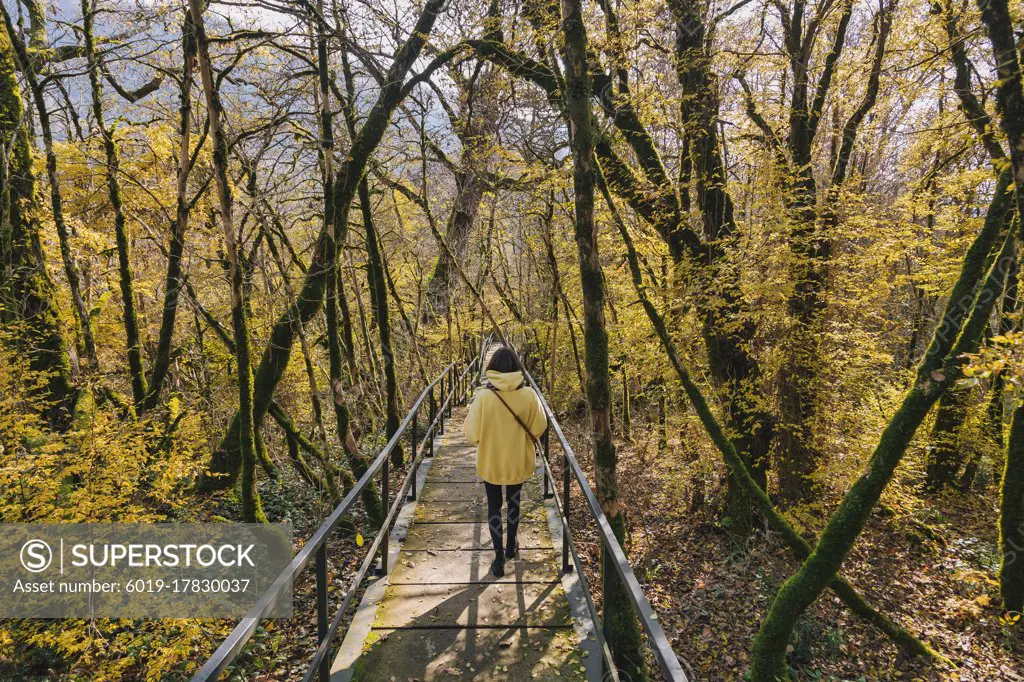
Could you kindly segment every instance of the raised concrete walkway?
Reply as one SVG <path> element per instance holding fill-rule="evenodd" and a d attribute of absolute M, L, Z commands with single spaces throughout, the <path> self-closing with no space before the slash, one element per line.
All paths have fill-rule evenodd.
<path fill-rule="evenodd" d="M 444 434 L 435 442 L 435 459 L 421 473 L 419 501 L 405 507 L 396 524 L 388 578 L 369 586 L 332 668 L 331 682 L 366 681 L 403 682 L 438 680 L 574 680 L 599 679 L 597 654 L 573 576 L 562 577 L 557 545 L 552 542 L 552 528 L 558 528 L 549 504 L 543 499 L 541 469 L 523 486 L 519 558 L 506 564 L 506 576 L 496 579 L 488 572 L 493 555 L 488 531 L 486 498 L 475 469 L 475 450 L 461 435 L 465 407 L 455 410 Z"/>

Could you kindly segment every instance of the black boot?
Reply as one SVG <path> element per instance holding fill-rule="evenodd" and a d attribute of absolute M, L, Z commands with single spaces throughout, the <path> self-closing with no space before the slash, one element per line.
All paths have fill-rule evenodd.
<path fill-rule="evenodd" d="M 513 537 L 505 550 L 505 558 L 508 560 L 512 560 L 517 558 L 518 554 L 518 543 Z"/>
<path fill-rule="evenodd" d="M 493 576 L 499 578 L 504 576 L 504 558 L 499 550 L 495 553 L 495 558 L 491 565 L 491 572 Z"/>

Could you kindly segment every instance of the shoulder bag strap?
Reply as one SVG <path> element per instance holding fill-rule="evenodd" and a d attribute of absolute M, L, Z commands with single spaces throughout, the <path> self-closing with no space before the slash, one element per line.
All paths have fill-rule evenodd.
<path fill-rule="evenodd" d="M 516 412 L 512 409 L 501 395 L 499 390 L 491 384 L 488 383 L 486 386 L 501 402 L 512 415 L 527 434 L 533 443 L 535 447 L 540 447 L 539 440 L 532 434 L 527 426 Z"/>

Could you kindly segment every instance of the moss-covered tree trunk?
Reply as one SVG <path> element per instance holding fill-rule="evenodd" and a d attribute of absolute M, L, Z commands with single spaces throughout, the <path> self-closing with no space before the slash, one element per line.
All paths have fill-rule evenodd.
<path fill-rule="evenodd" d="M 705 49 L 704 4 L 696 2 L 673 2 L 669 4 L 676 22 L 675 66 L 683 94 L 682 115 L 686 137 L 697 136 L 688 156 L 684 155 L 680 184 L 676 187 L 668 175 L 654 141 L 633 107 L 626 72 L 619 71 L 615 88 L 602 74 L 599 101 L 606 118 L 617 128 L 639 161 L 639 175 L 624 162 L 608 139 L 599 135 L 595 141 L 595 153 L 605 167 L 610 189 L 625 199 L 639 216 L 654 227 L 667 245 L 675 265 L 705 282 L 714 282 L 716 294 L 698 304 L 711 374 L 722 399 L 728 402 L 728 427 L 756 475 L 766 479 L 767 459 L 776 421 L 762 402 L 754 399 L 761 376 L 760 365 L 749 349 L 756 328 L 735 279 L 722 261 L 724 244 L 735 231 L 731 201 L 726 186 L 717 133 L 717 92 L 713 87 Z M 558 93 L 558 77 L 551 69 L 492 41 L 476 46 L 484 54 L 517 75 L 535 82 L 554 98 Z M 730 481 L 728 511 L 734 531 L 749 526 L 751 502 L 743 499 L 741 490 Z M 691 166 L 704 229 L 712 244 L 704 243 L 688 225 L 689 201 L 688 172 Z M 609 24 L 614 24 L 612 3 L 601 3 Z"/>
<path fill-rule="evenodd" d="M 499 118 L 499 110 L 495 97 L 492 74 L 475 72 L 471 78 L 459 81 L 459 117 L 452 122 L 461 143 L 462 151 L 454 175 L 456 194 L 445 229 L 445 239 L 457 261 L 465 256 L 469 238 L 486 188 L 485 177 L 489 169 L 489 161 Z M 427 304 L 423 310 L 425 321 L 431 322 L 446 316 L 450 302 L 452 288 L 457 279 L 452 258 L 442 249 L 429 279 L 427 287 Z"/>
<path fill-rule="evenodd" d="M 336 285 L 338 277 L 336 268 L 328 277 L 326 313 L 329 359 L 329 371 L 332 388 L 332 401 L 338 438 L 354 475 L 356 479 L 360 479 L 368 469 L 368 463 L 360 451 L 352 431 L 351 415 L 341 375 L 343 358 L 338 337 L 337 292 Z M 383 510 L 379 494 L 375 485 L 371 482 L 363 491 L 362 498 L 368 517 L 376 524 L 383 519 Z"/>
<path fill-rule="evenodd" d="M 622 430 L 623 438 L 632 442 L 632 424 L 631 393 L 624 359 L 620 372 L 621 385 L 622 391 Z"/>
<path fill-rule="evenodd" d="M 350 147 L 349 154 L 338 170 L 333 185 L 333 212 L 322 228 L 313 249 L 313 257 L 297 297 L 275 323 L 254 377 L 253 422 L 258 427 L 262 424 L 274 392 L 288 365 L 296 336 L 296 325 L 305 325 L 320 311 L 323 304 L 329 273 L 337 264 L 339 246 L 334 238 L 336 226 L 347 225 L 349 209 L 370 157 L 382 139 L 393 112 L 404 95 L 403 86 L 404 77 L 423 49 L 445 0 L 427 0 L 411 34 L 398 50 L 376 101 Z M 223 440 L 211 458 L 207 473 L 200 482 L 201 489 L 209 490 L 232 485 L 239 473 L 241 461 L 240 415 L 236 415 Z"/>
<path fill-rule="evenodd" d="M 63 211 L 63 199 L 59 183 L 56 154 L 54 148 L 50 112 L 37 73 L 39 67 L 38 59 L 34 60 L 19 38 L 7 9 L 2 7 L 5 28 L 16 55 L 19 66 L 32 95 L 39 121 L 46 159 L 46 169 L 53 220 L 57 232 L 61 255 L 72 303 L 79 325 L 83 350 L 90 366 L 94 368 L 98 367 L 96 348 L 88 312 L 82 293 L 80 275 L 71 250 L 68 230 Z M 44 29 L 39 36 L 33 36 L 34 40 L 39 39 L 43 41 L 39 48 L 46 48 L 46 35 Z"/>
<path fill-rule="evenodd" d="M 820 447 L 815 440 L 813 424 L 821 393 L 820 378 L 822 364 L 820 343 L 823 322 L 825 275 L 828 260 L 827 245 L 814 228 L 815 218 L 814 198 L 816 193 L 810 158 L 800 161 L 801 172 L 795 183 L 794 198 L 789 212 L 794 225 L 790 239 L 794 256 L 792 270 L 795 293 L 789 298 L 788 307 L 792 327 L 786 335 L 785 356 L 779 376 L 778 394 L 779 414 L 779 450 L 778 467 L 780 496 L 791 506 L 814 498 L 811 477 L 821 461 Z"/>
<path fill-rule="evenodd" d="M 617 473 L 617 455 L 610 425 L 611 384 L 608 351 L 608 337 L 604 317 L 605 289 L 594 216 L 595 159 L 590 102 L 591 82 L 587 67 L 587 41 L 581 0 L 562 0 L 563 55 L 566 89 L 564 96 L 570 129 L 572 155 L 575 214 L 575 237 L 579 259 L 584 312 L 586 384 L 592 431 L 597 495 L 603 511 L 620 543 L 625 543 L 626 519 L 618 496 Z M 646 678 L 639 628 L 624 586 L 618 576 L 608 551 L 602 551 L 603 602 L 603 628 L 617 667 L 629 679 L 635 682 Z"/>
<path fill-rule="evenodd" d="M 344 284 L 340 257 L 338 263 L 338 270 L 335 274 L 336 298 L 341 315 L 340 324 L 342 347 L 349 372 L 349 385 L 356 387 L 361 386 L 361 378 L 357 369 L 356 350 L 352 318 Z M 354 138 L 356 131 L 353 104 L 355 97 L 355 85 L 347 51 L 343 48 L 339 53 L 345 87 L 346 97 L 342 104 L 342 110 L 350 138 Z M 325 68 L 327 49 L 326 39 L 322 24 L 318 28 L 318 60 L 321 41 Z M 324 88 L 329 88 L 329 81 L 323 80 L 329 77 L 329 72 L 321 68 L 318 61 L 321 93 L 325 93 Z M 322 126 L 324 116 L 330 116 L 330 108 L 325 108 L 321 112 Z M 321 107 L 329 102 L 326 94 L 321 94 Z M 345 244 L 339 244 L 338 249 L 344 249 Z M 331 131 L 331 142 L 333 146 L 333 131 Z"/>
<path fill-rule="evenodd" d="M 29 369 L 45 377 L 41 391 L 47 420 L 52 427 L 63 429 L 69 425 L 75 392 L 72 386 L 68 350 L 56 304 L 54 285 L 46 270 L 41 238 L 42 228 L 37 214 L 38 206 L 29 137 L 25 125 L 25 114 L 16 72 L 16 57 L 8 30 L 0 31 L 0 143 L 6 155 L 6 163 L 0 163 L 0 298 L 0 319 L 11 326 L 14 338 L 28 358 Z"/>
<path fill-rule="evenodd" d="M 359 280 L 359 269 L 355 264 L 352 252 L 347 252 L 346 259 L 347 272 L 349 276 L 358 315 L 358 328 L 363 354 L 369 367 L 363 377 L 366 384 L 379 384 L 380 367 L 381 363 L 373 346 L 370 339 L 370 324 L 368 319 L 361 286 Z M 340 272 L 338 282 L 342 282 L 345 272 Z"/>
<path fill-rule="evenodd" d="M 123 320 L 126 338 L 128 366 L 135 409 L 141 412 L 146 396 L 146 379 L 143 365 L 140 332 L 134 292 L 134 279 L 130 246 L 120 182 L 120 171 L 118 153 L 112 130 L 105 123 L 100 66 L 94 39 L 94 24 L 95 4 L 89 0 L 82 0 L 81 7 L 83 18 L 83 39 L 90 83 L 93 115 L 100 132 L 105 156 L 104 176 L 106 180 L 110 205 L 114 215 L 113 223 L 118 260 L 119 278 L 123 309 Z"/>
<path fill-rule="evenodd" d="M 1005 449 L 1004 422 L 1004 406 L 1006 382 L 1006 369 L 1000 369 L 992 377 L 986 413 L 985 431 L 995 452 L 1001 452 Z M 1012 330 L 1016 324 L 1016 313 L 1020 302 L 1017 295 L 1019 264 L 1019 255 L 1009 276 L 1002 302 L 1002 310 L 999 331 L 1004 334 Z M 966 466 L 958 484 L 960 491 L 965 494 L 970 488 L 977 474 L 984 448 L 976 448 Z M 1003 468 L 997 458 L 994 468 L 994 480 L 1000 485 Z"/>
<path fill-rule="evenodd" d="M 978 0 L 981 17 L 987 28 L 998 76 L 996 96 L 1000 125 L 1007 137 L 1009 148 L 1017 213 L 1024 224 L 1024 86 L 1022 82 L 1013 24 L 1006 0 Z"/>
<path fill-rule="evenodd" d="M 348 366 L 349 376 L 349 383 L 354 386 L 359 386 L 361 382 L 357 364 L 356 348 L 351 311 L 349 305 L 342 275 L 340 270 L 341 264 L 339 259 L 338 266 L 339 270 L 336 276 L 337 294 L 337 300 L 341 314 L 340 321 L 340 328 L 343 352 Z"/>
<path fill-rule="evenodd" d="M 982 20 L 987 27 L 998 75 L 997 102 L 1001 126 L 1008 140 L 1018 216 L 1024 226 L 1024 84 L 1022 80 L 1014 26 L 1006 0 L 978 0 Z M 1003 555 L 1000 571 L 1000 584 L 1003 600 L 1008 610 L 1020 611 L 1024 605 L 1024 527 L 1024 457 L 1023 416 L 1019 406 L 1014 412 L 1002 481 L 1000 523 L 1000 544 Z"/>
<path fill-rule="evenodd" d="M 735 445 L 761 489 L 767 486 L 768 453 L 774 432 L 774 420 L 759 394 L 760 367 L 747 347 L 756 329 L 745 308 L 734 269 L 728 266 L 723 242 L 731 238 L 736 230 L 732 198 L 727 189 L 717 130 L 718 110 L 717 86 L 712 75 L 703 19 L 705 7 L 703 3 L 690 0 L 675 0 L 670 4 L 676 21 L 675 65 L 682 90 L 681 116 L 686 132 L 698 204 L 708 241 L 708 265 L 701 275 L 721 296 L 710 296 L 700 304 L 710 369 L 724 404 L 728 405 L 728 425 Z M 730 474 L 727 493 L 727 512 L 733 532 L 741 534 L 750 528 L 752 502 Z"/>
<path fill-rule="evenodd" d="M 178 168 L 176 183 L 176 213 L 171 229 L 161 322 L 156 351 L 148 383 L 149 392 L 143 405 L 143 410 L 151 410 L 158 404 L 161 390 L 169 369 L 176 316 L 182 283 L 182 259 L 190 214 L 189 198 L 187 193 L 188 181 L 191 170 L 191 94 L 196 54 L 195 38 L 190 13 L 186 11 L 182 27 L 183 64 L 180 85 Z"/>
<path fill-rule="evenodd" d="M 329 452 L 328 439 L 324 423 L 322 405 L 310 345 L 304 330 L 300 328 L 297 332 L 299 339 L 307 381 L 310 391 L 310 399 L 315 429 L 323 452 Z M 265 221 L 261 221 L 261 225 L 268 248 L 281 276 L 283 287 L 289 301 L 294 295 L 289 275 L 275 240 L 270 230 L 266 228 Z M 325 475 L 326 483 L 333 496 L 337 492 L 332 472 L 328 471 Z"/>
<path fill-rule="evenodd" d="M 385 385 L 386 423 L 386 435 L 389 440 L 397 431 L 400 423 L 398 411 L 397 381 L 391 331 L 391 325 L 383 261 L 380 250 L 380 245 L 373 215 L 368 184 L 365 177 L 358 188 L 359 202 L 363 221 L 367 254 L 367 278 L 373 316 L 377 326 L 380 343 Z M 397 467 L 402 466 L 404 457 L 400 444 L 393 449 L 391 457 L 392 464 Z"/>
<path fill-rule="evenodd" d="M 822 364 L 820 343 L 823 320 L 827 265 L 831 255 L 831 238 L 817 223 L 817 189 L 812 152 L 827 93 L 830 89 L 837 62 L 843 50 L 854 3 L 846 0 L 841 5 L 841 15 L 816 84 L 812 84 L 811 61 L 818 51 L 814 49 L 817 35 L 805 25 L 821 19 L 819 14 L 804 20 L 810 9 L 800 2 L 783 9 L 783 50 L 788 59 L 788 75 L 791 81 L 787 132 L 784 143 L 755 112 L 751 95 L 747 92 L 749 112 L 766 137 L 779 164 L 780 182 L 783 188 L 783 202 L 790 226 L 788 237 L 792 256 L 789 266 L 793 289 L 787 301 L 790 323 L 778 380 L 779 423 L 778 428 L 779 452 L 778 460 L 779 494 L 790 505 L 812 499 L 812 486 L 809 478 L 820 462 L 821 452 L 813 431 L 816 410 L 821 391 L 819 383 Z"/>
<path fill-rule="evenodd" d="M 843 126 L 839 148 L 824 201 L 819 209 L 812 150 L 837 64 L 844 48 L 847 29 L 850 24 L 854 3 L 845 0 L 833 40 L 812 93 L 809 87 L 814 35 L 802 26 L 802 10 L 795 5 L 790 23 L 786 27 L 786 46 L 793 81 L 788 148 L 791 165 L 783 182 L 788 184 L 785 201 L 793 228 L 790 237 L 790 247 L 794 257 L 791 268 L 794 289 L 787 302 L 793 328 L 789 335 L 779 379 L 780 436 L 779 489 L 781 498 L 792 505 L 814 499 L 811 477 L 820 463 L 821 451 L 813 430 L 822 391 L 822 373 L 825 368 L 821 344 L 824 334 L 828 270 L 839 224 L 838 215 L 839 191 L 846 178 L 859 127 L 876 102 L 887 41 L 891 28 L 895 1 L 881 4 L 874 20 L 874 46 L 864 96 Z"/>
<path fill-rule="evenodd" d="M 253 417 L 253 384 L 247 314 L 244 293 L 243 271 L 232 214 L 233 202 L 228 163 L 228 142 L 222 127 L 223 108 L 216 87 L 199 0 L 188 0 L 195 35 L 198 64 L 207 106 L 210 133 L 213 144 L 213 162 L 231 284 L 231 303 L 239 402 L 238 417 L 241 454 L 241 493 L 243 522 L 265 522 L 266 518 L 262 510 L 256 484 L 257 440 L 257 426 Z"/>
<path fill-rule="evenodd" d="M 1001 487 L 1000 504 L 999 535 L 1001 558 L 999 574 L 1000 591 L 1005 611 L 1024 612 L 1024 405 L 1017 405 L 1012 417 Z"/>
<path fill-rule="evenodd" d="M 398 291 L 391 271 L 386 251 L 381 243 L 381 251 L 383 271 L 389 295 L 394 302 L 403 327 L 408 335 L 414 358 L 421 382 L 424 386 L 430 383 L 430 378 L 424 365 L 417 337 L 417 328 L 406 309 L 406 305 Z M 397 219 L 402 225 L 402 217 L 398 205 L 394 204 Z"/>
<path fill-rule="evenodd" d="M 957 480 L 957 476 L 965 462 L 966 444 L 963 439 L 965 424 L 971 400 L 971 390 L 954 390 L 947 392 L 940 398 L 931 435 L 926 472 L 925 490 L 933 494 L 953 487 Z"/>
<path fill-rule="evenodd" d="M 567 297 L 562 286 L 562 280 L 554 244 L 554 235 L 552 229 L 554 210 L 553 201 L 548 203 L 543 219 L 545 250 L 546 260 L 551 272 L 552 284 L 552 302 L 553 308 L 552 317 L 555 327 L 552 334 L 552 353 L 555 353 L 557 346 L 557 326 L 559 301 L 565 311 L 565 317 L 567 330 L 573 355 L 574 366 L 581 394 L 586 398 L 586 385 L 583 369 L 581 364 L 575 330 L 575 325 Z M 556 378 L 554 374 L 555 356 L 552 355 L 552 374 L 548 391 L 554 395 L 555 382 Z"/>
<path fill-rule="evenodd" d="M 345 319 L 347 308 L 341 283 L 342 279 L 339 267 L 335 267 L 328 277 L 326 316 L 329 356 L 329 370 L 338 437 L 354 474 L 357 479 L 362 477 L 368 468 L 368 463 L 360 451 L 353 434 L 350 408 L 346 399 L 342 374 L 342 333 L 346 333 L 346 345 L 350 350 L 350 382 L 354 385 L 358 378 L 355 372 L 350 320 Z M 324 203 L 325 217 L 335 213 L 334 197 L 332 192 L 333 168 L 333 125 L 329 105 L 329 75 L 327 59 L 327 39 L 325 26 L 318 19 L 318 68 L 321 108 L 320 118 L 322 149 L 326 177 Z M 344 82 L 347 98 L 343 106 L 344 118 L 350 137 L 354 139 L 357 133 L 354 113 L 355 83 L 348 61 L 343 57 L 342 61 Z M 363 490 L 362 499 L 369 518 L 377 524 L 383 519 L 384 511 L 377 487 L 372 483 Z M 334 223 L 338 251 L 344 250 L 347 240 L 348 228 L 346 224 Z M 339 327 L 338 309 L 342 310 L 344 326 Z"/>
<path fill-rule="evenodd" d="M 554 202 L 549 200 L 539 221 L 539 226 L 543 228 L 541 235 L 551 277 L 550 290 L 550 307 L 547 313 L 549 328 L 547 336 L 548 372 L 545 382 L 545 391 L 552 396 L 556 395 L 557 381 L 557 367 L 560 290 L 559 275 L 555 256 L 551 226 L 553 215 Z"/>
<path fill-rule="evenodd" d="M 969 486 L 977 467 L 977 461 L 982 450 L 977 446 L 969 461 L 967 455 L 970 445 L 965 432 L 966 424 L 972 400 L 972 391 L 965 389 L 945 391 L 939 400 L 931 434 L 927 460 L 924 490 L 930 493 L 939 493 L 959 485 Z M 1016 257 L 1008 267 L 1005 287 L 1009 288 L 1016 277 Z M 1010 230 L 1020 230 L 1019 225 L 1013 218 L 1012 206 L 1007 206 L 1006 221 Z M 997 374 L 992 383 L 994 389 L 1001 395 L 1001 375 Z"/>
<path fill-rule="evenodd" d="M 484 193 L 484 185 L 476 170 L 468 167 L 459 169 L 455 174 L 456 198 L 446 225 L 446 238 L 457 257 L 465 255 L 466 250 L 476 215 Z M 446 317 L 450 301 L 451 292 L 457 278 L 454 269 L 452 260 L 443 249 L 438 257 L 428 282 L 427 293 L 427 304 L 424 308 L 424 321 L 431 322 Z M 475 159 L 464 154 L 461 163 L 468 165 L 478 163 Z"/>
<path fill-rule="evenodd" d="M 289 439 L 293 440 L 298 447 L 315 457 L 325 472 L 325 479 L 323 483 L 319 483 L 319 477 L 314 477 L 314 484 L 318 487 L 326 486 L 326 490 L 337 504 L 341 499 L 342 491 L 347 492 L 354 486 L 355 480 L 347 468 L 337 466 L 331 462 L 327 453 L 317 447 L 301 433 L 298 427 L 276 402 L 272 402 L 268 412 L 284 431 Z M 331 480 L 336 476 L 341 478 L 343 489 L 338 491 L 336 483 Z"/>

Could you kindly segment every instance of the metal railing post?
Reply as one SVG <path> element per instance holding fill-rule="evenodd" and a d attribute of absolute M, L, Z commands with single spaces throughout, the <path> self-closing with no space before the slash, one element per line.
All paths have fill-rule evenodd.
<path fill-rule="evenodd" d="M 380 566 L 377 572 L 378 575 L 387 575 L 388 571 L 389 541 L 389 529 L 386 524 L 379 530 L 383 535 L 381 542 L 380 555 Z M 382 506 L 385 511 L 389 508 L 389 458 L 384 458 L 381 470 L 382 481 L 381 485 L 382 493 Z"/>
<path fill-rule="evenodd" d="M 441 377 L 440 386 L 440 399 L 439 407 L 441 414 L 438 426 L 438 434 L 444 435 L 445 408 L 444 404 L 446 392 L 445 387 L 445 383 L 447 372 Z"/>
<path fill-rule="evenodd" d="M 418 408 L 413 414 L 411 429 L 411 462 L 413 462 L 413 474 L 411 478 L 411 484 L 410 491 L 407 500 L 416 500 L 417 494 L 417 477 L 419 465 L 416 461 L 417 455 L 417 432 Z"/>
<path fill-rule="evenodd" d="M 563 464 L 563 482 L 562 503 L 565 520 L 565 524 L 563 527 L 563 533 L 568 536 L 570 527 L 570 486 L 571 482 L 570 473 L 570 465 L 566 454 Z M 573 567 L 570 562 L 569 555 L 569 537 L 562 537 L 562 567 L 563 573 L 569 573 L 573 571 Z"/>
<path fill-rule="evenodd" d="M 554 496 L 547 465 L 544 468 L 544 488 L 543 495 L 544 499 L 552 499 Z M 545 430 L 541 437 L 542 449 L 542 456 L 546 464 L 549 460 L 549 453 L 550 455 L 549 445 L 550 437 L 549 439 L 550 430 Z"/>
<path fill-rule="evenodd" d="M 451 365 L 448 370 L 448 378 L 447 385 L 448 391 L 446 395 L 446 415 L 449 419 L 452 414 L 452 398 L 454 394 L 453 386 L 454 388 L 454 371 L 455 365 Z"/>
<path fill-rule="evenodd" d="M 433 385 L 429 393 L 429 415 L 430 413 L 429 423 L 432 428 L 436 417 L 436 405 Z M 428 449 L 427 457 L 434 457 L 434 440 L 436 433 L 432 430 L 429 432 L 428 445 L 429 451 Z"/>
<path fill-rule="evenodd" d="M 318 644 L 322 644 L 329 631 L 328 600 L 327 565 L 326 540 L 316 551 L 316 587 Z M 318 676 L 319 682 L 329 682 L 331 657 L 329 649 L 318 667 Z"/>

